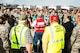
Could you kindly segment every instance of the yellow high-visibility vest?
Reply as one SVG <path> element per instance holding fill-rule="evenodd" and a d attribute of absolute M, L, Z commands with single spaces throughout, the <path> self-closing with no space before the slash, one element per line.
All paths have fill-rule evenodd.
<path fill-rule="evenodd" d="M 44 32 L 43 37 L 42 39 L 45 44 L 46 41 L 48 41 L 48 46 L 47 46 L 47 53 L 56 53 L 59 52 L 60 50 L 64 48 L 64 35 L 65 35 L 65 28 L 58 24 L 52 25 L 52 26 L 46 27 L 45 31 L 47 29 L 47 31 L 46 32 Z M 47 37 L 48 39 L 45 38 L 46 36 L 49 36 Z M 46 34 L 46 33 L 48 33 Z M 47 35 L 48 34 L 48 35 Z M 45 39 L 46 39 L 46 40 Z M 45 41 L 44 41 L 45 40 Z"/>
<path fill-rule="evenodd" d="M 21 47 L 25 47 L 25 36 L 26 36 L 26 32 L 28 28 L 29 28 L 21 24 L 19 24 L 17 26 L 15 26 L 11 29 L 11 41 L 12 41 L 11 47 L 12 49 L 20 49 Z M 16 40 L 16 36 L 17 36 L 17 40 Z M 17 40 L 18 40 L 18 43 L 17 43 Z M 15 32 L 17 33 L 15 34 Z M 16 35 L 16 36 L 15 35 Z"/>

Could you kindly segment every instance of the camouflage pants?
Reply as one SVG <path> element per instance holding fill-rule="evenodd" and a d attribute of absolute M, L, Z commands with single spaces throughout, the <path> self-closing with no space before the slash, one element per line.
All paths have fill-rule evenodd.
<path fill-rule="evenodd" d="M 71 53 L 80 53 L 80 47 L 79 49 L 80 45 L 79 47 L 76 43 L 75 46 L 74 44 L 71 50 Z"/>
<path fill-rule="evenodd" d="M 10 48 L 7 48 L 7 44 L 6 46 L 7 42 L 6 42 L 4 46 L 4 42 L 3 44 L 1 37 L 0 39 L 0 53 L 10 53 Z"/>
<path fill-rule="evenodd" d="M 10 48 L 9 41 L 5 38 L 2 37 L 1 39 L 3 44 L 3 47 L 5 51 L 5 53 L 10 53 Z"/>

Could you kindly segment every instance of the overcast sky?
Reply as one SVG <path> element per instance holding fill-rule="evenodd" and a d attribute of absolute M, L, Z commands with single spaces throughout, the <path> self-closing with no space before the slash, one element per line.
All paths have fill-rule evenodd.
<path fill-rule="evenodd" d="M 42 5 L 40 6 L 45 5 L 43 6 L 48 5 L 52 5 L 56 6 L 56 5 L 69 6 L 71 5 L 80 7 L 80 0 L 0 0 L 0 3 L 5 3 L 12 4 L 16 4 L 23 5 L 21 4 L 30 5 Z"/>

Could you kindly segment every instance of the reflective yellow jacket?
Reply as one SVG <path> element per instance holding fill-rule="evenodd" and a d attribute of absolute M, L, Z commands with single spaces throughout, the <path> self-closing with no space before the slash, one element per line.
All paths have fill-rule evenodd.
<path fill-rule="evenodd" d="M 12 41 L 11 46 L 12 49 L 20 49 L 20 47 L 25 47 L 25 35 L 26 35 L 26 31 L 27 31 L 28 27 L 24 26 L 25 25 L 19 24 L 17 26 L 15 26 L 11 29 L 10 36 L 11 37 L 11 41 Z M 17 37 L 17 40 L 16 40 L 16 37 Z M 18 42 L 17 41 L 18 40 Z M 16 33 L 16 34 L 15 33 Z M 16 35 L 16 36 L 15 36 Z"/>
<path fill-rule="evenodd" d="M 47 49 L 47 53 L 56 53 L 62 49 L 64 48 L 64 38 L 65 32 L 65 28 L 57 23 L 56 24 L 52 24 L 52 25 L 45 28 L 45 31 L 43 35 L 42 40 L 43 44 L 46 43 L 47 44 L 47 48 L 45 49 Z M 44 46 L 43 45 L 43 47 L 44 47 Z"/>

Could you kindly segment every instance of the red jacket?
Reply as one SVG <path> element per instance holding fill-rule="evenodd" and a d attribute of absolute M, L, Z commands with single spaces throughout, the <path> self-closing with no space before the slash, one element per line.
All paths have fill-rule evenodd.
<path fill-rule="evenodd" d="M 36 32 L 44 32 L 44 29 L 46 25 L 45 20 L 42 18 L 38 18 L 36 24 Z"/>

